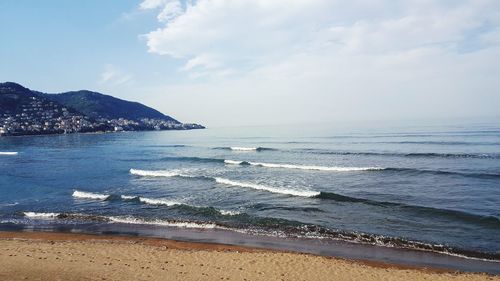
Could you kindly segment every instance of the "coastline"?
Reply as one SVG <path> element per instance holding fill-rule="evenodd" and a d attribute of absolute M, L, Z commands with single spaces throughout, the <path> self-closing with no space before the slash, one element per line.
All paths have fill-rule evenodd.
<path fill-rule="evenodd" d="M 140 237 L 116 235 L 102 235 L 49 232 L 12 232 L 0 231 L 0 244 L 3 250 L 0 254 L 0 280 L 23 280 L 36 278 L 46 280 L 62 279 L 67 280 L 156 280 L 172 279 L 193 280 L 201 279 L 222 280 L 330 280 L 334 277 L 339 280 L 500 280 L 500 276 L 488 275 L 484 273 L 466 273 L 444 269 L 413 266 L 363 260 L 355 260 L 270 249 L 197 242 L 184 242 L 161 238 Z"/>

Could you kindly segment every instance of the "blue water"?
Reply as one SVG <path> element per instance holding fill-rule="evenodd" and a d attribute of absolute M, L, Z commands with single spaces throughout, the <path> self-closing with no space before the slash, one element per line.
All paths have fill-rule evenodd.
<path fill-rule="evenodd" d="M 0 152 L 17 152 L 17 155 L 0 154 L 0 226 L 23 225 L 66 224 L 73 225 L 97 222 L 111 225 L 153 225 L 159 227 L 215 228 L 261 236 L 296 237 L 337 240 L 388 247 L 410 248 L 496 260 L 500 260 L 500 126 L 493 124 L 474 125 L 361 128 L 318 126 L 228 128 L 186 131 L 138 132 L 0 138 Z"/>

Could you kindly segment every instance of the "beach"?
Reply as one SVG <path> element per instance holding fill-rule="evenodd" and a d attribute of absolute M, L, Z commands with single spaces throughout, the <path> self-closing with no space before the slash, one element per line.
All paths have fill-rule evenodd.
<path fill-rule="evenodd" d="M 181 242 L 165 239 L 44 232 L 0 232 L 0 280 L 7 280 L 500 280 L 500 277 L 477 273 L 462 273 L 445 270 L 403 266 L 372 262 L 348 260 L 304 254 L 216 244 Z"/>

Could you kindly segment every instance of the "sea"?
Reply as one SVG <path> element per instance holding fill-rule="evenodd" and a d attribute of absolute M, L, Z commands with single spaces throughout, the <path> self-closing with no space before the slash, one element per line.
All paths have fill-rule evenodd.
<path fill-rule="evenodd" d="M 395 125 L 380 123 L 365 125 L 310 125 L 222 128 L 184 131 L 124 132 L 115 133 L 9 137 L 0 137 L 0 230 L 19 231 L 49 231 L 163 237 L 177 240 L 233 244 L 377 261 L 500 273 L 500 124 L 494 122 L 441 124 Z"/>

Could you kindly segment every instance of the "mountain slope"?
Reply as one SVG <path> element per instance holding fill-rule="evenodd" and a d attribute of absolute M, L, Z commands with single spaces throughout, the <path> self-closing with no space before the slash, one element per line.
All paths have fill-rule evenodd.
<path fill-rule="evenodd" d="M 94 92 L 84 90 L 59 94 L 48 94 L 34 91 L 12 82 L 0 83 L 0 136 L 9 136 L 90 132 L 133 131 L 162 130 L 181 130 L 204 129 L 204 126 L 197 124 L 184 124 L 154 109 L 136 102 L 131 102 Z"/>
<path fill-rule="evenodd" d="M 0 113 L 18 113 L 22 111 L 22 104 L 29 102 L 34 95 L 30 90 L 18 84 L 10 82 L 0 83 Z"/>
<path fill-rule="evenodd" d="M 27 107 L 28 105 L 36 107 L 37 111 L 48 108 L 57 110 L 58 114 L 54 114 L 58 116 L 63 113 L 64 105 L 53 101 L 16 83 L 10 82 L 0 83 L 0 114 L 27 114 L 28 111 Z M 65 109 L 64 110 L 78 115 L 80 113 L 71 108 Z"/>
<path fill-rule="evenodd" d="M 92 118 L 100 118 L 113 119 L 124 118 L 132 120 L 139 120 L 143 118 L 158 119 L 180 124 L 180 122 L 169 116 L 165 115 L 158 111 L 137 102 L 132 102 L 123 100 L 107 95 L 95 92 L 83 90 L 56 94 L 44 94 L 43 96 L 68 107 L 70 107 Z"/>

